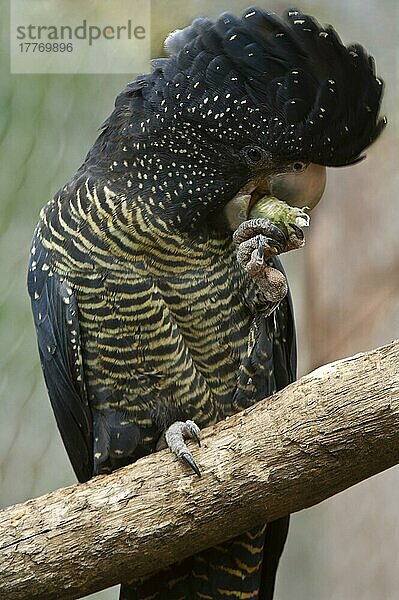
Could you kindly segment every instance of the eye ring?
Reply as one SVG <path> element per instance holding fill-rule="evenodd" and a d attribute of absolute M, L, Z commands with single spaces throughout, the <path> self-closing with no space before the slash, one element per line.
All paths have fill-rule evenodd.
<path fill-rule="evenodd" d="M 302 161 L 297 161 L 292 164 L 292 171 L 295 173 L 301 173 L 305 171 L 308 165 L 309 164 Z"/>
<path fill-rule="evenodd" d="M 245 158 L 249 165 L 255 166 L 265 161 L 266 153 L 264 149 L 258 146 L 248 146 L 244 148 L 244 154 Z"/>

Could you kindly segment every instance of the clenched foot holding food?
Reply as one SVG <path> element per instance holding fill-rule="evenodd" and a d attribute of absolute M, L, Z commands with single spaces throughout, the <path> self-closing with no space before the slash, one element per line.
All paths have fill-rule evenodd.
<path fill-rule="evenodd" d="M 309 225 L 310 217 L 306 211 L 307 207 L 301 208 L 289 205 L 285 202 L 273 196 L 267 196 L 257 201 L 250 211 L 248 220 L 240 224 L 233 235 L 233 240 L 237 247 L 237 258 L 247 271 L 256 281 L 268 300 L 272 302 L 279 302 L 287 292 L 287 285 L 285 277 L 281 272 L 270 265 L 267 261 L 272 256 L 303 247 L 305 243 L 305 239 L 302 228 Z"/>

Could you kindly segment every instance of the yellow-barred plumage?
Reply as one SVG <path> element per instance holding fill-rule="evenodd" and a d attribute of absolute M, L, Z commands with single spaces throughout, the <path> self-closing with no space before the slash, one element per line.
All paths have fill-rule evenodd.
<path fill-rule="evenodd" d="M 290 248 L 284 232 L 265 219 L 243 222 L 258 199 L 276 193 L 280 200 L 314 206 L 324 190 L 325 167 L 353 164 L 386 125 L 378 116 L 383 82 L 375 76 L 373 61 L 359 45 L 343 46 L 334 30 L 297 11 L 289 11 L 285 19 L 252 7 L 240 19 L 225 13 L 215 22 L 202 18 L 166 40 L 171 57 L 155 60 L 153 73 L 140 76 L 118 96 L 114 110 L 77 173 L 44 208 L 32 244 L 28 280 L 42 366 L 57 423 L 77 477 L 83 482 L 95 474 L 108 472 L 156 450 L 167 429 L 176 421 L 194 420 L 202 428 L 240 410 L 288 384 L 295 376 L 296 362 L 293 317 L 285 280 L 273 255 Z M 288 519 L 281 519 L 200 553 L 146 580 L 122 587 L 121 597 L 127 600 L 272 599 L 277 565 L 287 533 Z M 294 238 L 301 233 L 291 227 Z"/>
<path fill-rule="evenodd" d="M 127 199 L 86 179 L 72 193 L 70 188 L 62 190 L 42 211 L 32 250 L 33 276 L 38 269 L 52 277 L 60 277 L 67 291 L 64 303 L 74 296 L 78 305 L 81 347 L 75 357 L 78 367 L 83 365 L 84 380 L 93 418 L 93 473 L 107 472 L 155 449 L 162 431 L 178 417 L 184 419 L 195 416 L 196 423 L 201 427 L 211 424 L 275 390 L 275 380 L 267 377 L 267 364 L 271 365 L 273 346 L 280 343 L 280 332 L 274 329 L 275 317 L 269 317 L 268 348 L 258 349 L 263 360 L 257 361 L 255 371 L 248 363 L 254 346 L 252 329 L 257 308 L 257 286 L 238 264 L 232 240 L 223 236 L 192 240 L 185 234 L 170 230 L 165 222 L 151 226 L 150 205 L 132 207 L 125 217 Z M 128 597 L 147 598 L 175 598 L 191 579 L 195 598 L 217 597 L 224 598 L 255 598 L 259 587 L 265 531 L 264 526 L 252 536 L 249 532 L 231 544 L 212 549 L 212 558 L 203 553 L 182 566 L 184 573 L 180 578 L 167 579 L 164 592 L 153 592 L 154 583 L 150 579 Z M 103 426 L 103 415 L 117 415 L 113 440 L 109 443 L 110 432 Z M 263 375 L 264 385 L 259 390 L 250 382 L 257 372 Z M 215 574 L 229 575 L 229 586 L 213 581 Z M 71 343 L 77 344 L 77 331 L 70 329 Z M 38 265 L 36 259 L 40 247 L 45 253 Z M 127 444 L 122 433 L 125 428 L 132 438 Z M 285 369 L 289 369 L 290 358 L 287 354 Z M 236 579 L 240 581 L 239 589 L 234 587 Z M 283 303 L 281 314 L 288 308 Z M 211 597 L 206 590 L 214 590 Z"/>

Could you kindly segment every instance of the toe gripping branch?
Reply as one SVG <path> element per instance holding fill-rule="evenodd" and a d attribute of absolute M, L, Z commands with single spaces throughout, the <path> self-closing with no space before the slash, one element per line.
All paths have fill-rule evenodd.
<path fill-rule="evenodd" d="M 190 420 L 184 421 L 177 421 L 168 428 L 165 433 L 165 438 L 167 445 L 171 451 L 173 453 L 181 460 L 191 467 L 198 476 L 201 476 L 201 472 L 194 460 L 191 453 L 185 443 L 184 440 L 189 438 L 197 440 L 199 446 L 201 446 L 200 435 L 200 430 L 196 423 Z"/>

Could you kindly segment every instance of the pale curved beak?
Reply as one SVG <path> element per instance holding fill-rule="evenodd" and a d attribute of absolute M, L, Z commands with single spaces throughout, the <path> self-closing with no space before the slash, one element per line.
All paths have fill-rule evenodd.
<path fill-rule="evenodd" d="M 325 189 L 326 181 L 326 167 L 312 163 L 310 163 L 304 171 L 278 174 L 271 178 L 270 183 L 270 190 L 272 195 L 292 206 L 302 208 L 307 207 L 311 210 L 317 205 L 321 198 Z"/>

